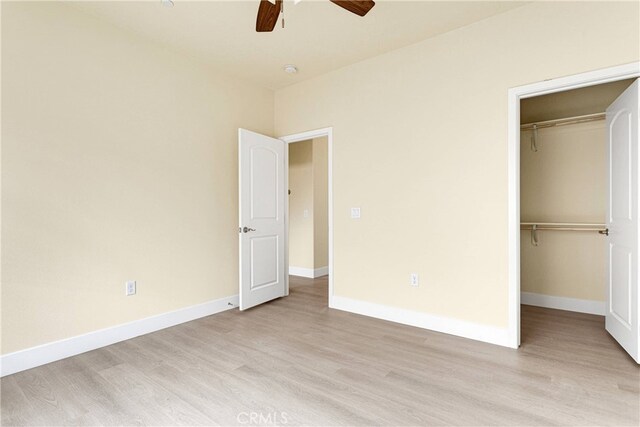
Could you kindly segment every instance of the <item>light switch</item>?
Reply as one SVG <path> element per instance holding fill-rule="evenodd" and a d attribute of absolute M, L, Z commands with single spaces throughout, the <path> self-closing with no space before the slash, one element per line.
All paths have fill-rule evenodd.
<path fill-rule="evenodd" d="M 307 209 L 306 208 L 303 212 L 303 216 L 304 218 L 308 218 L 309 216 L 309 210 Z"/>
<path fill-rule="evenodd" d="M 360 207 L 352 207 L 351 210 L 351 218 L 354 219 L 359 219 L 361 216 L 361 212 Z"/>

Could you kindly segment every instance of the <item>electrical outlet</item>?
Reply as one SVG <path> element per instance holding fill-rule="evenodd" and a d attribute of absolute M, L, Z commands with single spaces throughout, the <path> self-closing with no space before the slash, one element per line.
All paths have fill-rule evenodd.
<path fill-rule="evenodd" d="M 360 207 L 352 207 L 351 210 L 351 218 L 354 219 L 359 219 L 361 216 L 361 211 Z"/>
<path fill-rule="evenodd" d="M 414 287 L 420 286 L 419 285 L 419 278 L 417 273 L 411 273 L 410 276 L 410 285 Z"/>
<path fill-rule="evenodd" d="M 136 281 L 127 281 L 125 285 L 125 295 L 127 296 L 131 296 L 136 294 Z"/>

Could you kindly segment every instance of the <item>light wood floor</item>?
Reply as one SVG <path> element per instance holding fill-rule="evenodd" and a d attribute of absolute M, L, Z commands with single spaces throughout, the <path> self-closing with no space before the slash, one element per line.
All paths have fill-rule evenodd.
<path fill-rule="evenodd" d="M 294 279 L 290 296 L 245 312 L 229 311 L 3 378 L 1 382 L 1 425 L 299 425 L 640 425 L 640 369 L 605 332 L 602 317 L 522 306 L 523 344 L 518 351 L 338 311 L 326 308 L 326 279 Z"/>

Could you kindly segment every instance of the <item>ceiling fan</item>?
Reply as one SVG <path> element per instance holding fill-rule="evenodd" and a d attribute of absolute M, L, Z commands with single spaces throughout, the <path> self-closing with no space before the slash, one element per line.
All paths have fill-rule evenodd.
<path fill-rule="evenodd" d="M 256 22 L 256 32 L 269 32 L 273 31 L 278 19 L 279 14 L 282 12 L 282 6 L 283 0 L 275 0 L 275 3 L 269 0 L 261 0 L 258 11 Z M 329 0 L 333 3 L 343 8 L 348 11 L 360 16 L 364 16 L 372 9 L 375 4 L 374 0 Z"/>

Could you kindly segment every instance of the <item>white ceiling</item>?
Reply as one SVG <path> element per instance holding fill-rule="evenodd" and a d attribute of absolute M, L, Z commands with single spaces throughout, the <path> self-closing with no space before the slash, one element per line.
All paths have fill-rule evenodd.
<path fill-rule="evenodd" d="M 526 4 L 525 2 L 497 1 L 377 1 L 375 7 L 363 18 L 352 14 L 326 0 L 302 0 L 297 6 L 290 0 L 285 1 L 284 12 L 286 27 L 282 29 L 279 21 L 273 33 L 255 33 L 255 22 L 259 1 L 196 1 L 174 0 L 175 6 L 171 8 L 163 7 L 160 0 L 147 1 L 94 1 L 72 3 L 75 7 L 119 26 L 128 28 L 148 38 L 197 58 L 209 64 L 220 72 L 275 89 L 320 75 L 358 61 L 390 51 L 463 26 Z M 281 68 L 286 64 L 295 64 L 299 70 L 298 75 L 287 75 Z"/>

